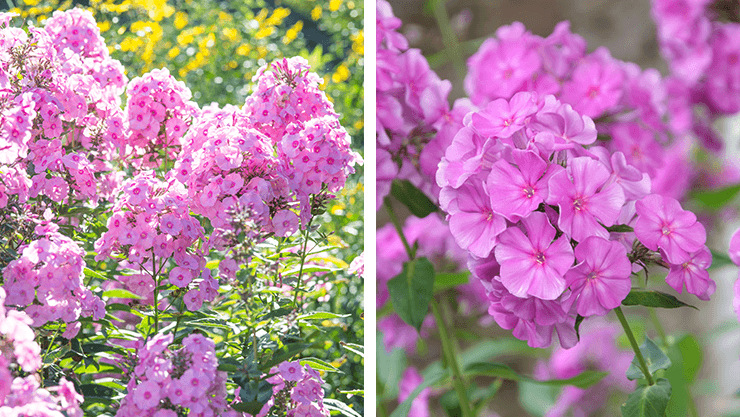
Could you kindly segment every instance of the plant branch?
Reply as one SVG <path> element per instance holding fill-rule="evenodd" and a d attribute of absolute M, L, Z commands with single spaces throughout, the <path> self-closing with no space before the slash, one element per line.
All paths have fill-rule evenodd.
<path fill-rule="evenodd" d="M 648 382 L 651 386 L 655 384 L 654 380 L 643 357 L 635 338 L 623 313 L 621 307 L 617 306 L 614 310 L 622 326 L 623 327 L 638 361 L 642 371 L 646 378 Z"/>

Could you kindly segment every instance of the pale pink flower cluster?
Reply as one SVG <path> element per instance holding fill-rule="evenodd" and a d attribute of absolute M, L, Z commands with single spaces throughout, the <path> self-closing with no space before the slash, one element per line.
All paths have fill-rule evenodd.
<path fill-rule="evenodd" d="M 165 182 L 157 179 L 152 171 L 138 173 L 134 178 L 125 181 L 118 190 L 118 198 L 113 208 L 113 215 L 108 219 L 107 230 L 95 243 L 97 261 L 114 255 L 124 255 L 130 268 L 141 272 L 124 280 L 130 290 L 145 298 L 149 298 L 154 290 L 154 274 L 168 274 L 169 283 L 179 288 L 188 288 L 199 276 L 204 278 L 185 295 L 186 306 L 193 311 L 199 309 L 203 301 L 215 299 L 219 282 L 210 275 L 210 270 L 205 267 L 205 257 L 208 252 L 208 245 L 203 228 L 198 220 L 189 213 L 187 189 L 175 178 Z M 202 247 L 195 249 L 197 241 L 205 243 Z M 168 268 L 171 259 L 175 266 Z"/>
<path fill-rule="evenodd" d="M 155 168 L 161 164 L 159 149 L 165 149 L 167 159 L 174 159 L 180 151 L 181 140 L 192 121 L 199 113 L 198 105 L 191 101 L 192 94 L 183 82 L 175 80 L 166 67 L 154 70 L 132 80 L 126 89 L 127 97 L 126 113 L 128 125 L 130 129 L 125 142 L 126 148 L 120 150 L 136 168 Z"/>
<path fill-rule="evenodd" d="M 228 407 L 226 400 L 226 373 L 217 370 L 218 362 L 213 341 L 199 334 L 192 334 L 184 338 L 182 342 L 183 347 L 175 351 L 168 349 L 173 340 L 173 333 L 156 335 L 138 350 L 137 362 L 130 375 L 131 378 L 127 386 L 127 395 L 121 402 L 116 417 L 136 416 L 174 417 L 188 411 L 190 416 L 209 417 L 224 415 Z"/>
<path fill-rule="evenodd" d="M 221 109 L 211 106 L 205 108 L 183 139 L 183 146 L 174 169 L 174 176 L 187 185 L 193 211 L 208 218 L 215 227 L 229 229 L 231 214 L 236 211 L 249 211 L 256 222 L 266 233 L 273 232 L 279 236 L 288 236 L 297 231 L 299 226 L 299 216 L 295 214 L 295 208 L 300 212 L 300 223 L 305 227 L 312 216 L 311 195 L 324 195 L 328 192 L 335 192 L 343 187 L 347 175 L 354 172 L 353 165 L 361 160 L 360 156 L 350 149 L 350 138 L 340 124 L 330 102 L 318 87 L 319 77 L 310 71 L 305 59 L 296 57 L 282 60 L 260 69 L 255 79 L 258 85 L 241 110 L 232 106 Z"/>
<path fill-rule="evenodd" d="M 96 320 L 105 317 L 105 305 L 102 300 L 91 292 L 83 282 L 85 263 L 83 259 L 85 251 L 69 238 L 59 233 L 57 225 L 53 223 L 37 224 L 35 232 L 40 238 L 21 248 L 19 258 L 9 263 L 3 271 L 3 287 L 7 294 L 4 300 L 7 305 L 25 307 L 24 311 L 32 320 L 33 326 L 38 327 L 52 321 L 61 320 L 67 324 L 63 337 L 70 339 L 76 335 L 81 326 L 78 318 L 92 316 Z"/>
<path fill-rule="evenodd" d="M 58 386 L 45 389 L 40 387 L 37 371 L 41 365 L 40 347 L 34 340 L 34 332 L 29 326 L 34 321 L 23 312 L 4 308 L 6 291 L 0 287 L 0 416 L 32 416 L 40 415 L 52 417 L 81 417 L 83 413 L 80 408 L 83 398 L 75 390 L 73 384 L 62 377 Z M 30 375 L 24 377 L 16 376 L 19 369 Z M 58 395 L 52 395 L 51 391 L 56 391 Z"/>

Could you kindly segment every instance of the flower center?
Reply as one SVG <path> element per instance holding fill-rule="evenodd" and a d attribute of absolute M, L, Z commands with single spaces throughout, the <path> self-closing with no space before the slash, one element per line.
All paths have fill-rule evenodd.
<path fill-rule="evenodd" d="M 526 198 L 531 198 L 533 197 L 535 192 L 534 191 L 533 187 L 529 186 L 527 186 L 522 190 Z"/>
<path fill-rule="evenodd" d="M 544 253 L 540 252 L 537 252 L 535 255 L 535 260 L 538 264 L 542 265 L 545 261 L 545 257 Z"/>

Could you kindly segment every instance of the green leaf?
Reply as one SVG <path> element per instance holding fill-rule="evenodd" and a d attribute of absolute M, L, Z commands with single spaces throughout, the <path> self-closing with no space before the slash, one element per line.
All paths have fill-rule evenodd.
<path fill-rule="evenodd" d="M 111 403 L 114 397 L 119 395 L 118 391 L 110 387 L 97 384 L 83 384 L 78 387 L 79 391 L 83 395 L 85 403 Z"/>
<path fill-rule="evenodd" d="M 276 317 L 281 317 L 289 314 L 294 311 L 293 309 L 283 308 L 279 308 L 277 309 L 272 311 L 262 316 L 258 317 L 257 321 L 263 321 Z"/>
<path fill-rule="evenodd" d="M 104 276 L 95 271 L 94 271 L 89 268 L 85 267 L 83 271 L 86 277 L 98 279 L 104 281 L 108 279 Z"/>
<path fill-rule="evenodd" d="M 665 417 L 666 408 L 671 395 L 671 386 L 668 380 L 664 378 L 659 378 L 654 385 L 646 385 L 638 387 L 635 392 L 631 393 L 628 397 L 626 403 L 622 405 L 621 409 L 623 417 Z"/>
<path fill-rule="evenodd" d="M 430 377 L 425 377 L 422 383 L 417 386 L 412 392 L 393 412 L 389 417 L 407 417 L 409 414 L 413 400 L 426 388 L 430 386 L 438 383 L 449 377 L 450 374 L 448 370 L 443 371 L 435 374 Z"/>
<path fill-rule="evenodd" d="M 579 329 L 580 331 L 580 326 L 585 318 L 579 314 L 577 314 L 575 322 L 575 330 L 577 334 L 577 340 L 580 341 L 580 336 Z"/>
<path fill-rule="evenodd" d="M 734 265 L 731 259 L 726 253 L 713 250 L 710 250 L 712 257 L 712 262 L 709 268 L 717 268 L 722 267 L 728 265 Z"/>
<path fill-rule="evenodd" d="M 323 400 L 324 405 L 328 410 L 333 411 L 337 411 L 343 415 L 350 417 L 362 417 L 360 414 L 341 401 L 334 399 L 327 398 Z"/>
<path fill-rule="evenodd" d="M 344 348 L 354 353 L 359 355 L 364 358 L 364 346 L 350 343 L 340 342 L 340 345 Z"/>
<path fill-rule="evenodd" d="M 343 394 L 354 395 L 364 396 L 364 390 L 350 390 L 346 391 L 340 390 L 338 392 Z"/>
<path fill-rule="evenodd" d="M 270 361 L 260 366 L 264 373 L 273 366 L 275 366 L 280 363 L 289 360 L 294 356 L 312 345 L 308 343 L 294 343 L 286 345 L 287 349 L 286 351 L 280 350 L 275 353 Z"/>
<path fill-rule="evenodd" d="M 476 362 L 465 367 L 464 373 L 471 376 L 486 376 L 516 381 L 526 381 L 545 385 L 558 386 L 572 385 L 583 389 L 591 387 L 602 380 L 609 372 L 605 372 L 585 371 L 578 375 L 567 379 L 536 380 L 526 376 L 519 375 L 507 365 L 498 363 L 482 362 Z"/>
<path fill-rule="evenodd" d="M 691 198 L 706 209 L 713 210 L 718 210 L 735 199 L 740 191 L 740 184 L 734 185 L 714 190 L 699 191 L 691 193 Z"/>
<path fill-rule="evenodd" d="M 102 293 L 104 297 L 114 298 L 135 299 L 142 299 L 142 297 L 130 291 L 120 288 L 115 289 L 107 290 Z"/>
<path fill-rule="evenodd" d="M 621 233 L 634 232 L 634 231 L 633 227 L 626 225 L 618 224 L 620 225 L 615 225 L 607 227 L 606 226 L 607 231 L 612 232 Z"/>
<path fill-rule="evenodd" d="M 302 315 L 297 318 L 299 320 L 323 320 L 330 319 L 343 318 L 350 317 L 350 314 L 339 314 L 328 312 L 312 312 L 314 313 L 309 313 Z"/>
<path fill-rule="evenodd" d="M 299 360 L 300 365 L 309 365 L 312 369 L 324 371 L 329 372 L 335 372 L 344 373 L 329 363 L 317 358 L 313 357 L 308 358 L 304 358 Z"/>
<path fill-rule="evenodd" d="M 672 393 L 670 400 L 667 407 L 666 415 L 672 416 L 677 415 L 688 415 L 689 401 L 692 395 L 690 388 L 692 386 L 697 374 L 701 368 L 703 360 L 703 352 L 697 340 L 693 335 L 688 334 L 677 338 L 669 337 L 670 344 L 667 353 L 668 357 L 671 359 L 672 365 L 664 374 L 665 378 L 671 383 Z"/>
<path fill-rule="evenodd" d="M 391 191 L 391 195 L 406 206 L 415 217 L 423 218 L 432 213 L 438 210 L 437 206 L 421 191 L 408 180 L 400 180 L 396 179 L 392 181 Z"/>
<path fill-rule="evenodd" d="M 671 367 L 671 361 L 665 353 L 650 339 L 646 337 L 645 341 L 640 347 L 640 351 L 642 354 L 648 367 L 649 372 L 653 374 L 660 369 L 667 369 Z M 627 378 L 631 380 L 646 378 L 646 376 L 644 376 L 636 356 L 635 357 L 626 373 Z"/>
<path fill-rule="evenodd" d="M 698 310 L 697 308 L 681 301 L 671 295 L 661 292 L 642 289 L 637 288 L 633 288 L 627 296 L 622 302 L 622 305 L 629 306 L 638 305 L 657 308 L 667 308 L 690 307 Z"/>
<path fill-rule="evenodd" d="M 419 330 L 428 312 L 430 303 L 433 296 L 433 290 L 435 278 L 434 267 L 426 258 L 420 258 L 415 260 L 404 263 L 403 270 L 399 275 L 391 279 L 387 284 L 391 300 L 395 311 L 403 321 Z"/>
<path fill-rule="evenodd" d="M 466 284 L 469 282 L 469 278 L 470 272 L 466 271 L 467 272 L 455 273 L 444 273 L 436 274 L 434 284 L 434 294 L 438 293 L 447 289 L 456 287 L 460 285 Z"/>

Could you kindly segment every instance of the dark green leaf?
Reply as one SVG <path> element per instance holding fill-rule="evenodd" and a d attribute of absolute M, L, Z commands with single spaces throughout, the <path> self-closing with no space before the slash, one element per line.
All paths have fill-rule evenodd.
<path fill-rule="evenodd" d="M 334 399 L 327 398 L 323 400 L 324 405 L 328 410 L 333 411 L 337 411 L 343 415 L 350 417 L 362 417 L 360 414 L 341 401 Z"/>
<path fill-rule="evenodd" d="M 575 330 L 577 334 L 577 338 L 579 342 L 580 340 L 580 336 L 579 329 L 580 331 L 580 326 L 585 318 L 579 314 L 576 316 L 575 325 Z"/>
<path fill-rule="evenodd" d="M 672 394 L 666 410 L 666 415 L 670 416 L 679 415 L 688 415 L 689 403 L 692 394 L 690 388 L 694 381 L 698 372 L 701 368 L 703 356 L 701 347 L 695 337 L 691 335 L 685 335 L 675 339 L 669 336 L 670 343 L 667 354 L 673 364 L 664 374 L 665 378 L 669 380 L 672 388 Z"/>
<path fill-rule="evenodd" d="M 665 417 L 666 408 L 671 395 L 671 386 L 668 380 L 664 378 L 659 378 L 653 386 L 647 385 L 639 386 L 636 391 L 630 394 L 625 404 L 621 405 L 622 417 Z"/>
<path fill-rule="evenodd" d="M 273 366 L 290 359 L 307 348 L 311 346 L 311 344 L 305 343 L 293 343 L 287 345 L 287 350 L 283 351 L 283 350 L 277 352 L 273 355 L 272 359 L 265 364 L 260 366 L 264 370 L 269 370 Z"/>
<path fill-rule="evenodd" d="M 734 265 L 731 259 L 726 253 L 720 252 L 714 250 L 710 250 L 712 257 L 712 263 L 709 268 L 717 268 L 722 267 L 728 265 Z"/>
<path fill-rule="evenodd" d="M 258 318 L 257 321 L 263 321 L 276 317 L 281 317 L 289 314 L 293 311 L 295 311 L 293 309 L 283 308 L 279 308 L 277 309 L 272 311 Z"/>
<path fill-rule="evenodd" d="M 730 186 L 714 190 L 709 190 L 699 191 L 691 193 L 691 198 L 704 208 L 712 210 L 717 210 L 734 200 L 740 191 L 740 184 Z"/>
<path fill-rule="evenodd" d="M 390 280 L 387 285 L 394 309 L 401 319 L 418 330 L 420 330 L 422 324 L 428 312 L 430 302 L 433 296 L 433 291 L 435 276 L 433 265 L 425 257 L 404 263 L 403 271 L 397 276 Z"/>
<path fill-rule="evenodd" d="M 456 287 L 460 285 L 466 284 L 469 282 L 469 278 L 470 272 L 466 271 L 467 272 L 455 273 L 444 273 L 436 274 L 434 284 L 434 293 L 438 293 L 447 289 Z"/>
<path fill-rule="evenodd" d="M 302 315 L 297 318 L 299 320 L 321 320 L 350 317 L 350 314 L 339 314 L 328 312 L 312 312 L 314 313 L 309 313 Z"/>
<path fill-rule="evenodd" d="M 241 387 L 240 392 L 240 398 L 242 402 L 234 405 L 235 410 L 249 413 L 255 415 L 259 413 L 262 408 L 272 396 L 272 385 L 266 381 L 262 380 L 258 381 L 245 379 L 234 380 Z"/>
<path fill-rule="evenodd" d="M 437 206 L 421 191 L 408 180 L 400 180 L 396 179 L 392 181 L 391 191 L 391 195 L 406 206 L 415 217 L 423 218 L 432 213 L 438 210 Z"/>
<path fill-rule="evenodd" d="M 667 308 L 690 307 L 698 310 L 697 308 L 679 300 L 673 296 L 662 292 L 646 290 L 645 289 L 633 288 L 627 296 L 621 303 L 626 306 L 639 305 L 648 307 L 661 308 Z"/>
<path fill-rule="evenodd" d="M 114 397 L 118 396 L 119 392 L 110 387 L 97 384 L 83 384 L 78 387 L 80 392 L 83 396 L 86 403 L 93 403 L 97 402 L 104 403 L 110 403 Z"/>
<path fill-rule="evenodd" d="M 631 226 L 625 225 L 620 225 L 615 225 L 607 227 L 606 226 L 607 231 L 611 232 L 622 233 L 633 232 L 634 230 Z"/>
<path fill-rule="evenodd" d="M 640 347 L 640 351 L 642 354 L 648 367 L 649 372 L 653 374 L 660 369 L 667 369 L 671 367 L 671 361 L 665 353 L 650 339 L 646 337 L 646 339 Z M 627 378 L 631 380 L 646 378 L 643 374 L 636 355 L 626 373 Z"/>

